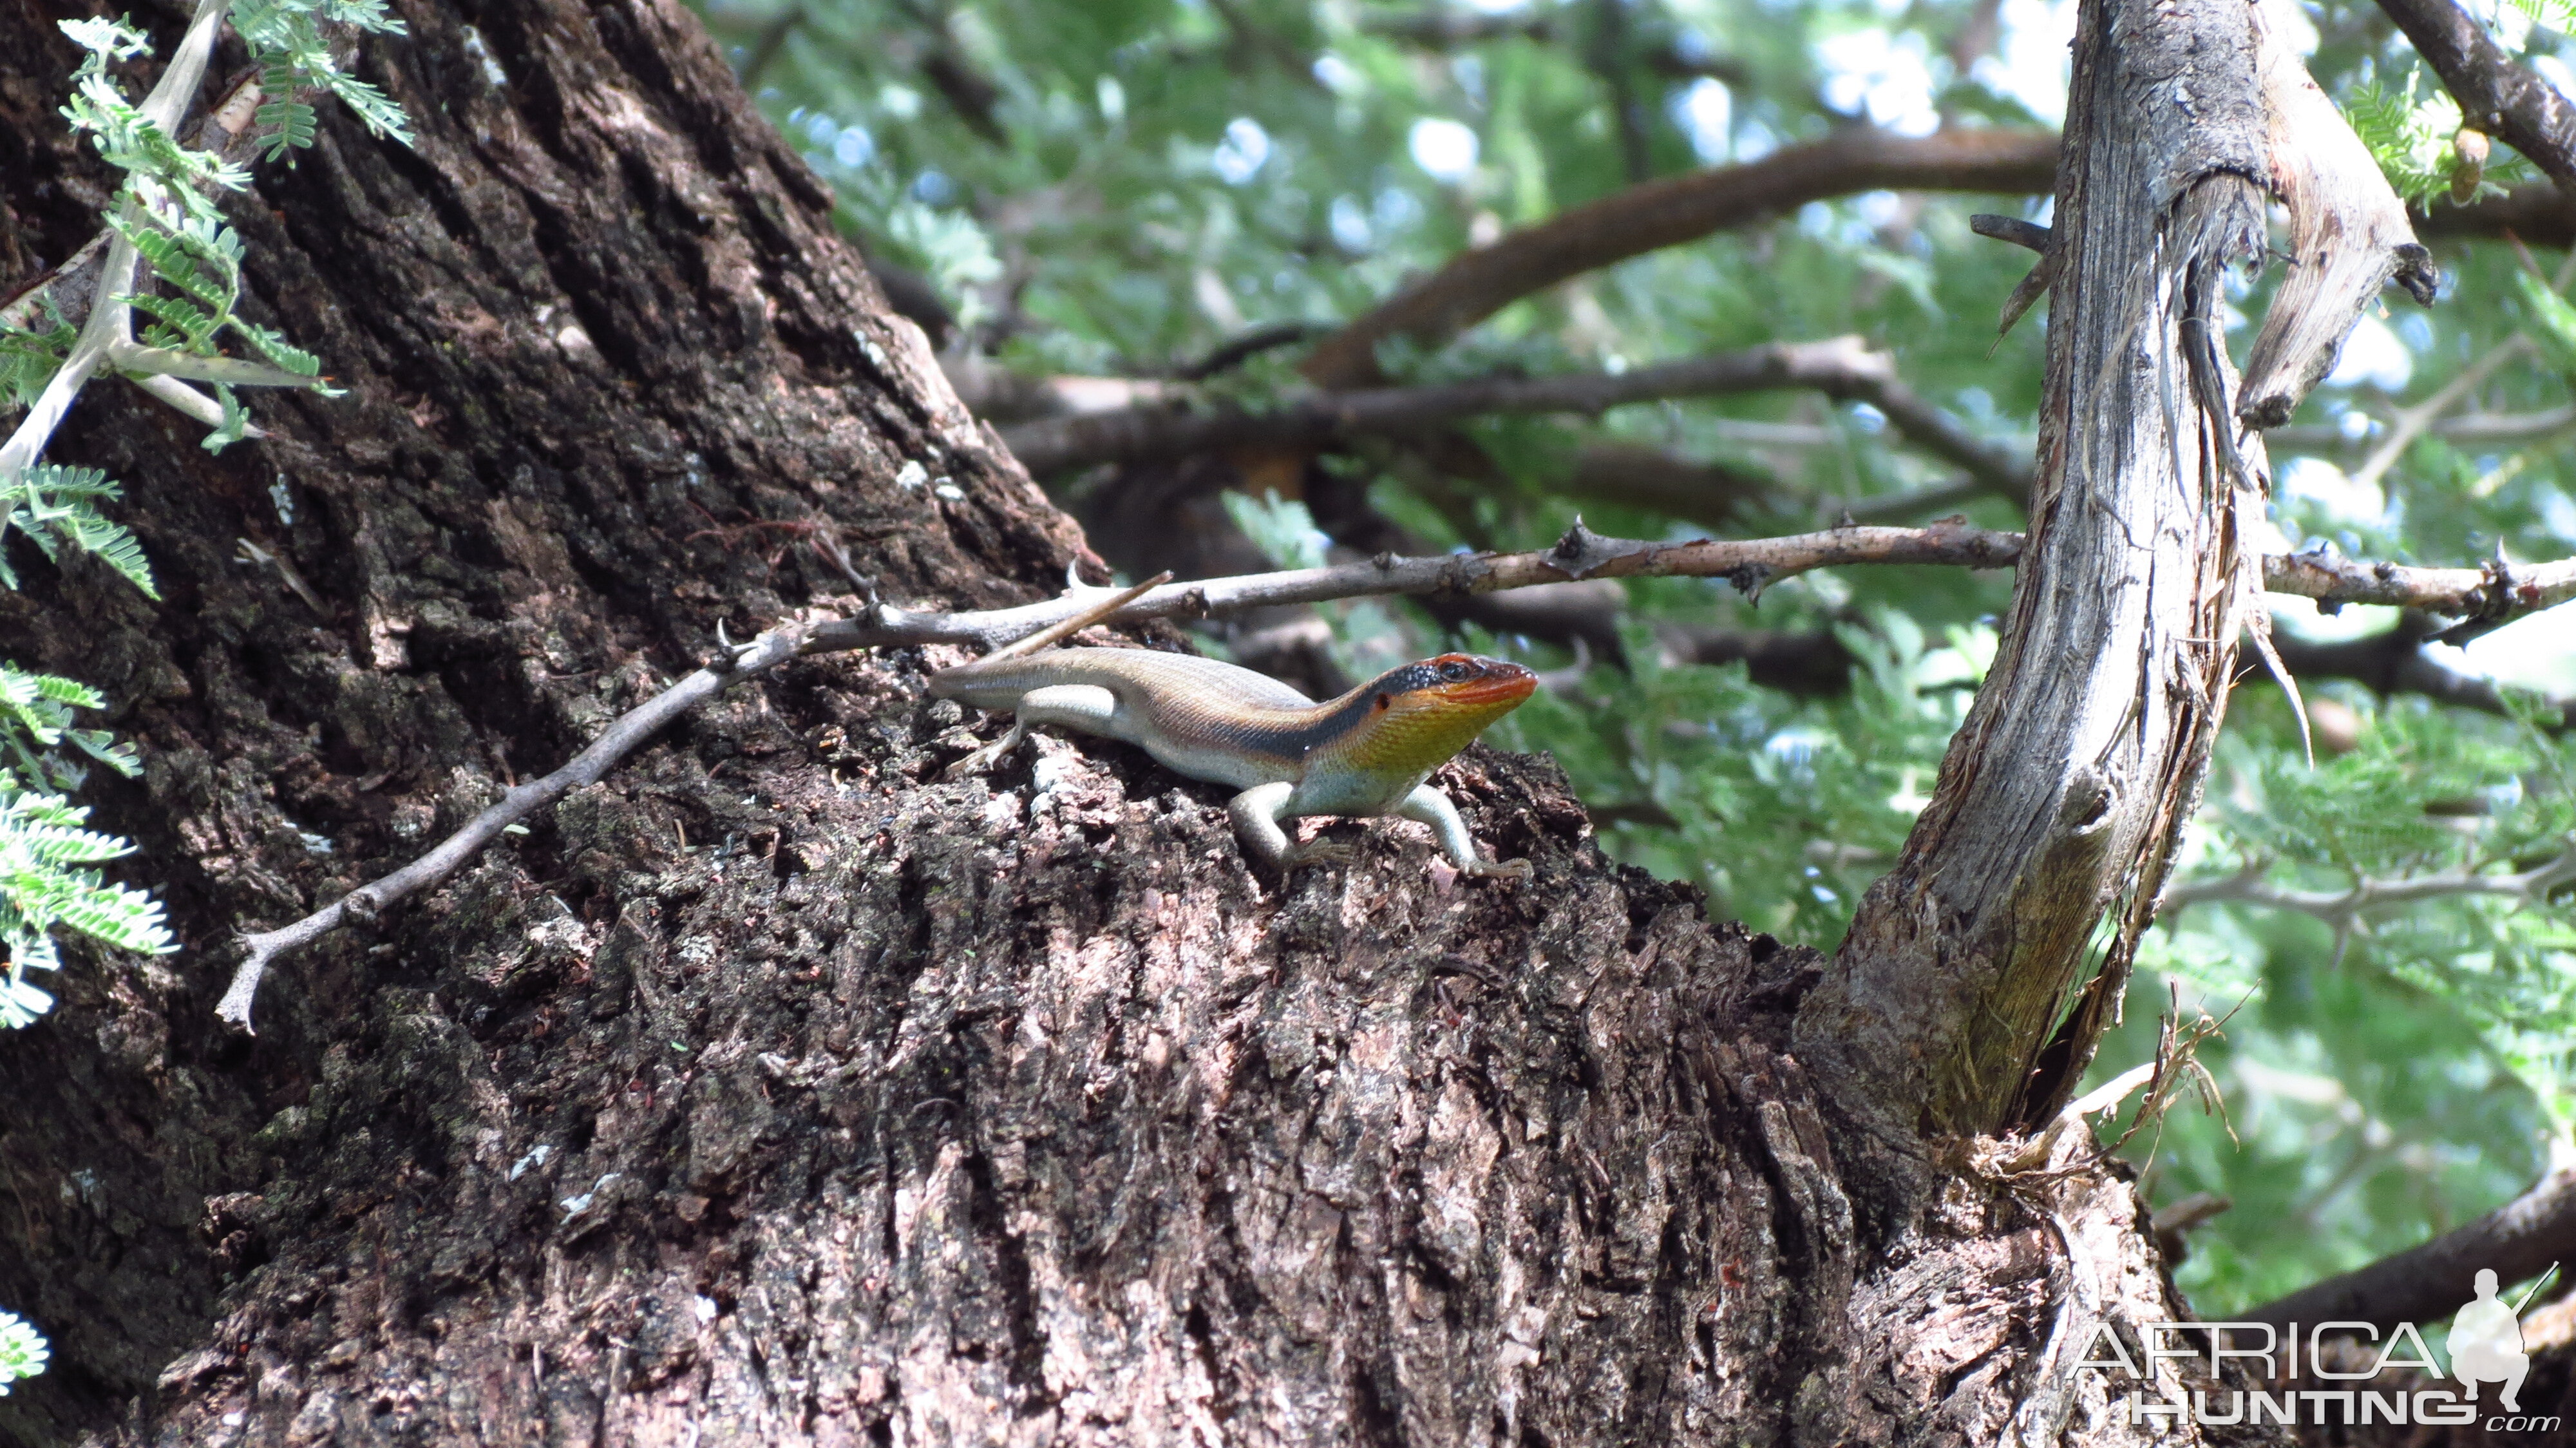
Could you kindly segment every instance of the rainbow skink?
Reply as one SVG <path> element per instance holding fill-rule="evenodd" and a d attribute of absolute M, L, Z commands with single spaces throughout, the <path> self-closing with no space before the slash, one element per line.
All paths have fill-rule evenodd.
<path fill-rule="evenodd" d="M 1530 862 L 1482 860 L 1454 804 L 1425 779 L 1536 689 L 1535 675 L 1516 663 L 1452 653 L 1398 667 L 1336 699 L 1319 704 L 1289 686 L 1244 668 L 1205 658 L 1143 649 L 1078 647 L 975 662 L 937 672 L 928 682 L 931 694 L 1016 716 L 1010 732 L 949 771 L 954 776 L 1015 749 L 1033 725 L 1050 724 L 1133 743 L 1177 774 L 1240 788 L 1229 809 L 1239 839 L 1249 854 L 1281 870 L 1343 852 L 1326 846 L 1293 850 L 1280 821 L 1305 816 L 1397 816 L 1430 825 L 1448 859 L 1466 874 L 1527 879 Z"/>

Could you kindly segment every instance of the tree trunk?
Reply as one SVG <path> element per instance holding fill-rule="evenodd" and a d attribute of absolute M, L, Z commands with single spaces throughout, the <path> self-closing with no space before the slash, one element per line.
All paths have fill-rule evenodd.
<path fill-rule="evenodd" d="M 824 190 L 749 107 L 697 25 L 668 0 L 419 3 L 364 65 L 414 117 L 416 152 L 326 118 L 321 145 L 233 209 L 251 250 L 252 314 L 320 352 L 349 395 L 267 402 L 269 437 L 209 458 L 189 427 L 120 382 L 94 383 L 52 453 L 120 477 L 169 599 L 158 607 L 77 559 L 0 598 L 0 649 L 101 685 L 151 763 L 141 785 L 94 784 L 102 826 L 136 835 L 190 948 L 166 961 L 76 961 L 54 1017 L 0 1043 L 0 1179 L 13 1206 L 0 1297 L 54 1337 L 54 1368 L 0 1403 L 0 1439 L 29 1444 L 917 1442 L 1948 1443 L 2132 1440 L 2071 1368 L 2085 1323 L 2178 1317 L 2125 1180 L 2094 1168 L 2010 1178 L 2014 1157 L 1970 1151 L 1934 1194 L 1897 1193 L 1826 1099 L 1859 1100 L 1880 1077 L 1833 1051 L 1804 1066 L 1787 1045 L 1821 958 L 1703 918 L 1694 893 L 1609 864 L 1550 767 L 1477 750 L 1442 776 L 1486 844 L 1539 864 L 1530 886 L 1453 879 L 1410 825 L 1340 826 L 1362 858 L 1273 891 L 1242 864 L 1215 788 L 1179 782 L 1123 746 L 1052 741 L 988 779 L 936 782 L 971 741 L 912 651 L 802 663 L 723 701 L 427 898 L 291 958 L 268 979 L 254 1039 L 215 1027 L 232 930 L 289 920 L 418 853 L 516 778 L 552 767 L 621 710 L 769 619 L 850 591 L 805 540 L 831 533 L 892 600 L 969 607 L 1034 597 L 1088 556 L 831 233 Z M 55 119 L 72 50 L 23 2 L 0 13 L 0 272 L 27 277 L 95 231 L 106 180 Z M 2195 762 L 2147 753 L 2168 830 Z M 2136 626 L 2089 647 L 2134 675 Z M 2000 687 L 2051 660 L 2009 644 Z M 2180 559 L 2192 600 L 2224 563 Z M 2091 522 L 2043 546 L 2100 547 Z"/>
<path fill-rule="evenodd" d="M 2122 46 L 2079 45 L 2069 118 L 2052 257 L 2057 267 L 2030 534 L 2000 648 L 1897 867 L 1870 889 L 1831 978 L 1802 1027 L 1802 1046 L 1879 1077 L 1874 1098 L 1913 1105 L 1924 1128 L 1987 1133 L 2026 1123 L 2034 1084 L 2046 1110 L 2072 1073 L 2062 1068 L 2033 1080 L 2104 909 L 2127 902 L 2097 989 L 2117 999 L 2128 953 L 2162 882 L 2164 856 L 2192 811 L 2235 657 L 2242 572 L 2236 549 L 2237 484 L 2223 461 L 2235 420 L 2198 405 L 2185 331 L 2212 332 L 2224 267 L 2261 253 L 2264 197 L 2251 178 L 2266 174 L 2247 5 L 2184 5 Z M 2169 86 L 2208 98 L 2190 110 L 2164 99 Z"/>

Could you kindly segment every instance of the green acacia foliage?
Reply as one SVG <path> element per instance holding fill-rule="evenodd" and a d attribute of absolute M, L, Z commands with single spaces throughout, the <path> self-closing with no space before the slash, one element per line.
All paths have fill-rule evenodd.
<path fill-rule="evenodd" d="M 83 299 L 88 322 L 75 329 L 50 287 L 0 316 L 0 395 L 19 415 L 0 461 L 0 550 L 14 531 L 54 563 L 67 548 L 91 556 L 156 601 L 150 566 L 134 533 L 105 512 L 120 491 L 101 471 L 39 460 L 63 409 L 103 357 L 135 377 L 184 377 L 212 385 L 218 419 L 205 444 L 215 450 L 246 435 L 249 424 L 234 385 L 291 385 L 322 391 L 319 359 L 237 312 L 246 248 L 222 215 L 226 198 L 248 186 L 248 169 L 179 142 L 153 100 L 133 100 L 118 72 L 153 54 L 150 39 L 126 21 L 96 17 L 61 22 L 62 32 L 82 50 L 61 115 L 122 177 L 100 220 L 140 261 L 131 281 L 110 250 L 111 294 Z M 73 710 L 106 708 L 107 700 L 80 682 L 0 663 L 0 990 L 0 1028 L 25 1027 L 53 1005 L 26 973 L 59 969 L 61 933 L 144 954 L 176 950 L 158 903 L 137 888 L 108 880 L 96 867 L 132 853 L 130 841 L 84 828 L 90 812 L 68 798 L 88 777 L 80 756 L 132 778 L 141 762 L 104 732 L 73 727 Z M 406 140 L 400 108 L 345 70 L 331 49 L 355 34 L 401 32 L 379 0 L 236 0 L 221 10 L 260 67 L 266 152 L 272 160 L 314 140 L 313 93 L 336 96 L 376 134 Z M 133 350 L 103 350 L 125 334 L 101 328 L 125 306 L 145 320 Z M 0 1326 L 0 1352 L 18 1331 L 36 1346 L 27 1373 L 42 1366 L 42 1341 L 12 1319 Z M 0 587 L 17 588 L 18 572 L 0 553 Z M 224 354 L 226 340 L 256 353 L 257 361 Z M 0 1386 L 12 1373 L 0 1357 Z"/>
<path fill-rule="evenodd" d="M 0 1396 L 6 1396 L 13 1381 L 37 1375 L 43 1371 L 50 1354 L 49 1344 L 35 1329 L 11 1313 L 0 1312 Z"/>
<path fill-rule="evenodd" d="M 87 770 L 66 754 L 66 748 L 132 778 L 142 769 L 132 750 L 116 744 L 106 732 L 71 727 L 71 710 L 103 708 L 105 701 L 97 692 L 67 678 L 26 672 L 0 662 L 0 778 L 0 948 L 7 950 L 6 968 L 0 968 L 0 1028 L 24 1027 L 52 1006 L 52 997 L 26 980 L 26 971 L 60 968 L 56 931 L 78 933 L 110 946 L 146 953 L 167 953 L 177 948 L 164 923 L 161 904 L 139 890 L 106 880 L 92 867 L 134 852 L 130 841 L 83 828 L 90 810 L 71 805 L 63 793 L 84 783 Z"/>
<path fill-rule="evenodd" d="M 2006 4 L 2000 38 L 1975 39 L 1981 7 L 1955 0 L 1900 7 L 1811 0 L 1601 0 L 1436 6 L 1325 0 L 810 0 L 793 6 L 729 0 L 709 12 L 765 108 L 837 190 L 842 221 L 875 258 L 921 272 L 957 322 L 950 346 L 1020 372 L 1162 376 L 1265 323 L 1345 321 L 1464 249 L 1646 179 L 1749 158 L 1863 118 L 1893 127 L 2055 124 L 2072 5 Z M 2219 1310 L 2449 1227 L 2517 1192 L 2570 1133 L 2567 887 L 2544 880 L 2526 895 L 2433 892 L 2336 919 L 2245 900 L 2191 904 L 2157 927 L 2104 1071 L 2144 1058 L 2172 987 L 2188 1012 L 2237 1013 L 2205 1047 L 2237 1132 L 2187 1110 L 2131 1142 L 2159 1201 L 2215 1189 L 2238 1203 L 2201 1232 L 2185 1279 Z M 1635 584 L 1621 659 L 1584 659 L 1520 639 L 1473 640 L 1548 669 L 1555 685 L 1494 731 L 1496 743 L 1556 754 L 1624 857 L 1707 887 L 1714 910 L 1828 948 L 1904 836 L 1990 653 L 2009 578 L 1941 570 L 1851 569 L 1782 582 L 1751 602 L 1720 581 Z M 1767 342 L 1858 334 L 1893 356 L 1906 383 L 1973 433 L 2026 451 L 2042 379 L 2038 320 L 1997 341 L 1993 319 L 2030 256 L 1970 233 L 1972 210 L 2040 216 L 2033 198 L 1846 196 L 1645 256 L 1520 300 L 1446 347 L 1380 350 L 1398 381 L 1624 366 Z M 2449 414 L 2534 416 L 2568 406 L 2576 333 L 2556 259 L 2498 243 L 2443 244 L 2444 303 L 2366 318 L 2345 370 L 2275 441 L 2277 547 L 2449 564 L 2576 553 L 2576 491 L 2561 434 L 2528 430 L 2501 444 L 2432 429 L 2375 471 L 2364 463 L 2398 414 L 2502 347 L 2514 348 Z M 2267 683 L 2240 690 L 2184 878 L 2302 892 L 2537 869 L 2570 848 L 2576 793 L 2555 712 L 2528 698 L 2506 717 L 2310 680 L 2352 727 L 2311 770 L 2289 710 Z M 1400 447 L 1368 445 L 1329 461 L 1366 481 L 1375 508 L 1430 546 L 1542 546 L 1580 515 L 1601 533 L 1689 537 L 1716 522 L 1747 537 L 1829 523 L 1844 506 L 1955 481 L 1866 407 L 1789 392 L 1625 408 L 1597 421 L 1506 419 L 1467 427 L 1502 475 L 1459 480 Z M 2500 144 L 2477 177 L 2464 176 L 2455 112 L 2375 8 L 2311 4 L 2316 69 L 2409 197 L 2437 207 L 2530 174 Z M 1569 480 L 1580 448 L 1609 439 L 1737 468 L 1759 486 L 1688 521 L 1576 494 Z M 1690 630 L 1799 629 L 1835 637 L 1855 660 L 1849 691 L 1806 699 L 1752 683 L 1743 669 L 1674 663 Z M 2576 621 L 2542 615 L 2449 662 L 2505 660 L 2527 684 L 2576 692 Z M 1437 630 L 1408 605 L 1370 602 L 1332 609 L 1352 669 L 1433 647 Z M 1239 499 L 1235 515 L 1283 562 L 1322 546 L 1295 506 Z M 1206 384 L 1257 404 L 1295 383 L 1290 348 Z M 2327 617 L 2283 599 L 2284 630 L 2339 637 L 2393 626 L 2386 610 Z M 2564 18 L 2506 11 L 2507 43 L 2554 65 Z M 2278 273 L 2236 287 L 2229 329 L 2240 351 Z M 2014 504 L 1990 495 L 1962 505 L 1975 522 L 2018 527 Z"/>

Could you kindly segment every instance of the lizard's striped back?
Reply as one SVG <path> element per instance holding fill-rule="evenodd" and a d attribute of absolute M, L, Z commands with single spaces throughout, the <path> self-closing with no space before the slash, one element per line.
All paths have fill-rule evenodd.
<path fill-rule="evenodd" d="M 1088 685 L 1107 689 L 1120 700 L 1119 715 L 1098 732 L 1139 745 L 1169 767 L 1190 777 L 1239 785 L 1301 778 L 1306 752 L 1335 733 L 1345 709 L 1319 705 L 1294 688 L 1262 674 L 1217 660 L 1147 649 L 1081 647 L 945 669 L 930 679 L 931 692 L 988 710 L 1013 710 L 1028 692 L 1056 685 Z"/>

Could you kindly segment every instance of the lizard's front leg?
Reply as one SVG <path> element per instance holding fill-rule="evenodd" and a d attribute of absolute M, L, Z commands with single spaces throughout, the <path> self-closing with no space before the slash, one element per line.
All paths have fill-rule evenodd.
<path fill-rule="evenodd" d="M 1527 859 L 1487 860 L 1478 857 L 1473 838 L 1452 802 L 1438 789 L 1427 783 L 1415 788 L 1393 813 L 1431 826 L 1444 853 L 1462 873 L 1473 876 L 1497 876 L 1520 880 L 1530 879 L 1535 869 Z"/>
<path fill-rule="evenodd" d="M 1280 871 L 1283 877 L 1298 865 L 1350 858 L 1349 847 L 1320 841 L 1301 847 L 1293 846 L 1281 824 L 1297 787 L 1293 782 L 1271 782 L 1248 788 L 1230 802 L 1229 810 L 1239 841 L 1248 855 Z"/>

